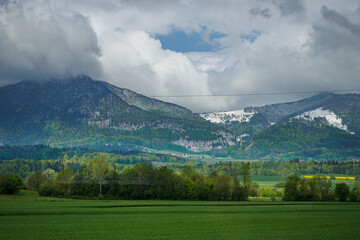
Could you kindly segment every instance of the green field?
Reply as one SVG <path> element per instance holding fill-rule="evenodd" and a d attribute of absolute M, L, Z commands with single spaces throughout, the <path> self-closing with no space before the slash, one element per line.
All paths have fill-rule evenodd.
<path fill-rule="evenodd" d="M 284 176 L 251 176 L 251 180 L 254 182 L 258 183 L 260 187 L 273 187 L 278 183 L 282 182 L 285 183 L 286 179 L 286 177 Z M 351 189 L 353 188 L 355 181 L 355 180 L 348 179 L 350 180 L 342 179 L 331 179 L 331 181 L 333 185 L 334 188 L 337 183 L 346 183 L 350 188 Z"/>
<path fill-rule="evenodd" d="M 16 196 L 0 196 L 0 239 L 141 239 L 328 239 L 357 239 L 360 234 L 360 204 L 346 203 L 313 203 L 269 202 L 204 202 L 182 201 L 114 201 L 74 200 L 47 198 L 42 198 L 28 192 L 24 195 Z"/>
<path fill-rule="evenodd" d="M 251 176 L 251 180 L 254 182 L 258 183 L 260 187 L 274 187 L 277 183 L 284 182 L 285 182 L 286 178 L 285 176 Z"/>

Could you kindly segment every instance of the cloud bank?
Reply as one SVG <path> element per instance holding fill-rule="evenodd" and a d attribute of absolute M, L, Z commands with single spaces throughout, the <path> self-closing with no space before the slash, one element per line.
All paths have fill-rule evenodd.
<path fill-rule="evenodd" d="M 0 10 L 0 77 L 3 82 L 20 80 L 32 78 L 48 78 L 67 75 L 76 75 L 85 72 L 90 75 L 95 76 L 100 76 L 102 71 L 98 58 L 100 57 L 100 48 L 98 44 L 97 36 L 92 27 L 89 18 L 75 12 L 62 12 L 52 8 L 45 8 L 25 2 L 10 1 L 2 3 L 3 7 Z"/>
<path fill-rule="evenodd" d="M 149 1 L 136 0 L 128 1 L 105 0 L 49 1 L 35 0 L 21 1 L 0 1 L 0 85 L 31 78 L 40 79 L 86 74 L 92 77 L 151 96 L 203 95 L 220 94 L 305 91 L 360 88 L 359 74 L 360 76 L 360 3 L 356 0 L 337 1 L 333 0 L 322 0 L 316 1 L 302 0 L 212 1 L 207 0 Z M 159 99 L 183 105 L 196 112 L 239 109 L 249 105 L 258 105 L 275 102 L 300 99 L 306 95 L 279 95 L 260 97 L 192 97 L 186 98 L 176 97 Z M 175 31 L 181 32 L 178 41 L 182 42 L 181 35 L 196 40 L 191 48 L 192 52 L 163 47 L 171 45 L 165 37 L 159 40 L 157 36 L 174 36 Z M 199 41 L 211 46 L 208 51 L 198 48 Z"/>

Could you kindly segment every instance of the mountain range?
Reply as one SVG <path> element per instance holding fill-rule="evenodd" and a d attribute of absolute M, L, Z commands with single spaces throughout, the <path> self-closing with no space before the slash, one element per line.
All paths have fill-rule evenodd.
<path fill-rule="evenodd" d="M 299 101 L 276 104 L 272 104 L 259 107 L 247 107 L 238 111 L 205 113 L 199 115 L 209 121 L 217 124 L 223 127 L 237 136 L 237 140 L 240 145 L 234 156 L 239 157 L 274 158 L 280 158 L 284 157 L 291 158 L 295 157 L 306 158 L 347 158 L 345 159 L 358 158 L 360 145 L 359 137 L 360 131 L 360 94 L 347 94 L 322 93 Z"/>
<path fill-rule="evenodd" d="M 234 136 L 223 128 L 205 120 L 183 107 L 153 99 L 126 89 L 119 88 L 103 81 L 95 81 L 87 76 L 80 76 L 75 78 L 63 79 L 56 79 L 45 82 L 31 81 L 25 81 L 0 88 L 0 111 L 2 116 L 0 120 L 0 141 L 2 145 L 49 144 L 57 146 L 84 147 L 130 148 L 139 147 L 172 148 L 179 146 L 195 151 L 204 151 L 212 149 L 216 146 L 223 148 L 234 144 Z"/>
<path fill-rule="evenodd" d="M 351 115 L 359 112 L 360 108 L 360 94 L 347 94 L 321 93 L 312 97 L 303 99 L 299 101 L 276 104 L 267 105 L 259 107 L 247 107 L 244 109 L 236 111 L 208 113 L 199 115 L 212 122 L 218 123 L 233 122 L 250 122 L 250 120 L 257 117 L 262 119 L 262 125 L 269 126 L 282 120 L 287 118 L 298 117 L 307 115 L 315 117 L 325 117 L 329 122 L 333 122 L 332 117 L 338 118 L 340 122 L 342 121 L 355 131 L 360 132 L 360 126 L 351 120 L 355 119 Z"/>
<path fill-rule="evenodd" d="M 45 144 L 57 147 L 75 147 L 106 151 L 114 151 L 160 149 L 173 150 L 185 152 L 207 152 L 215 156 L 231 156 L 235 158 L 284 159 L 294 158 L 317 159 L 335 158 L 340 159 L 360 158 L 360 94 L 350 94 L 322 93 L 299 101 L 246 108 L 234 111 L 196 114 L 181 106 L 150 98 L 127 89 L 120 88 L 103 81 L 96 81 L 87 76 L 82 76 L 65 79 L 55 79 L 48 81 L 24 81 L 0 88 L 0 145 L 22 145 Z"/>

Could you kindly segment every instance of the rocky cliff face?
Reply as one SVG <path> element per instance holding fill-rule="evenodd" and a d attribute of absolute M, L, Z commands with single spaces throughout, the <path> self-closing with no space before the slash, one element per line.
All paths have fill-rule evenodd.
<path fill-rule="evenodd" d="M 213 149 L 221 149 L 226 148 L 230 146 L 236 146 L 237 144 L 235 140 L 236 140 L 234 135 L 226 131 L 218 131 L 217 134 L 222 137 L 220 137 L 216 138 L 216 139 L 204 141 L 190 140 L 185 138 L 181 138 L 172 142 L 173 143 L 177 145 L 183 146 L 189 150 L 196 152 L 204 152 L 209 151 Z"/>

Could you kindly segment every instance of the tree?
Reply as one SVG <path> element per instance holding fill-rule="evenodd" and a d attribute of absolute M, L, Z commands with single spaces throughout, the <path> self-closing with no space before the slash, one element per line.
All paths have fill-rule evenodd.
<path fill-rule="evenodd" d="M 345 183 L 339 183 L 335 185 L 335 193 L 336 197 L 340 200 L 339 201 L 343 202 L 347 200 L 348 196 L 350 195 L 349 186 Z"/>
<path fill-rule="evenodd" d="M 355 177 L 354 190 L 356 188 L 360 188 L 360 175 L 358 175 Z"/>
<path fill-rule="evenodd" d="M 42 196 L 53 196 L 57 195 L 57 189 L 55 183 L 50 179 L 48 179 L 48 180 L 41 184 L 39 188 L 39 195 Z"/>
<path fill-rule="evenodd" d="M 27 182 L 27 187 L 32 190 L 38 190 L 41 184 L 45 182 L 47 179 L 47 177 L 40 171 L 36 171 L 28 177 Z"/>
<path fill-rule="evenodd" d="M 245 188 L 245 183 L 242 187 L 238 179 L 238 170 L 236 166 L 235 165 L 232 169 L 232 183 L 233 181 L 232 188 L 232 200 L 239 201 L 244 201 L 249 198 L 248 197 L 250 191 L 250 187 L 246 187 Z M 247 185 L 248 183 L 248 179 L 244 180 L 246 181 L 243 180 L 244 183 L 245 181 Z M 248 170 L 245 170 L 245 174 L 248 174 L 247 171 Z M 244 175 L 242 175 L 243 179 L 244 179 Z"/>
<path fill-rule="evenodd" d="M 181 177 L 177 175 L 171 170 L 165 167 L 161 167 L 157 172 L 155 180 L 155 188 L 156 198 L 161 199 L 173 199 L 171 200 L 183 199 L 185 195 L 185 182 Z"/>
<path fill-rule="evenodd" d="M 14 174 L 9 174 L 7 175 L 0 175 L 0 193 L 3 194 L 14 194 L 20 191 L 20 190 L 23 185 L 22 179 L 18 176 Z"/>
<path fill-rule="evenodd" d="M 226 174 L 221 174 L 223 175 L 219 175 L 216 177 L 213 189 L 213 200 L 229 200 L 229 199 L 231 195 L 231 178 L 230 176 Z"/>
<path fill-rule="evenodd" d="M 300 196 L 299 192 L 298 187 L 300 184 L 301 179 L 300 179 L 299 175 L 295 174 L 294 174 L 287 177 L 286 180 L 284 187 L 284 195 L 283 200 L 286 201 L 296 201 L 300 200 Z"/>
<path fill-rule="evenodd" d="M 154 183 L 155 171 L 151 164 L 142 163 L 138 163 L 131 167 L 125 168 L 120 174 L 119 179 L 122 183 L 120 187 L 122 193 L 122 197 L 128 199 L 148 199 L 152 193 L 150 193 L 150 186 L 153 186 Z"/>
<path fill-rule="evenodd" d="M 92 159 L 91 159 L 87 166 L 88 169 L 91 177 L 95 180 L 99 182 L 100 197 L 102 194 L 102 184 L 103 184 L 106 177 L 110 176 L 113 170 L 108 160 L 107 160 L 102 156 L 96 156 Z"/>
<path fill-rule="evenodd" d="M 250 189 L 250 196 L 253 197 L 259 197 L 260 195 L 260 188 L 259 184 L 255 182 L 256 183 L 252 183 Z"/>
<path fill-rule="evenodd" d="M 186 165 L 182 168 L 181 173 L 181 174 L 184 178 L 187 177 L 191 178 L 191 176 L 194 171 L 194 170 L 191 166 L 187 165 Z"/>
<path fill-rule="evenodd" d="M 248 161 L 247 163 L 242 165 L 241 168 L 241 174 L 242 182 L 244 187 L 249 187 L 251 183 L 250 170 L 250 164 Z"/>
<path fill-rule="evenodd" d="M 320 200 L 325 201 L 329 201 L 334 200 L 334 193 L 332 189 L 332 183 L 330 179 L 328 179 L 324 176 L 321 176 L 317 178 L 318 187 L 319 187 L 320 196 Z"/>
<path fill-rule="evenodd" d="M 74 172 L 70 169 L 68 168 L 66 168 L 60 172 L 57 176 L 55 181 L 57 188 L 61 194 L 65 195 L 65 196 L 69 195 L 70 187 L 71 187 L 70 185 L 74 176 Z"/>
<path fill-rule="evenodd" d="M 304 201 L 319 200 L 318 194 L 319 196 L 318 186 L 316 181 L 315 178 L 308 180 L 304 178 L 302 179 L 301 179 L 297 187 L 298 197 L 297 201 L 298 200 Z"/>
<path fill-rule="evenodd" d="M 242 165 L 241 168 L 241 174 L 242 182 L 244 189 L 245 195 L 245 199 L 247 199 L 249 195 L 251 183 L 250 170 L 250 164 L 248 161 L 247 163 Z"/>
<path fill-rule="evenodd" d="M 350 195 L 350 200 L 354 202 L 360 202 L 360 187 L 359 185 L 356 187 L 354 187 Z"/>
<path fill-rule="evenodd" d="M 54 176 L 56 172 L 52 169 L 51 168 L 47 168 L 44 172 L 44 173 L 47 177 L 48 178 L 53 178 L 53 176 Z"/>

